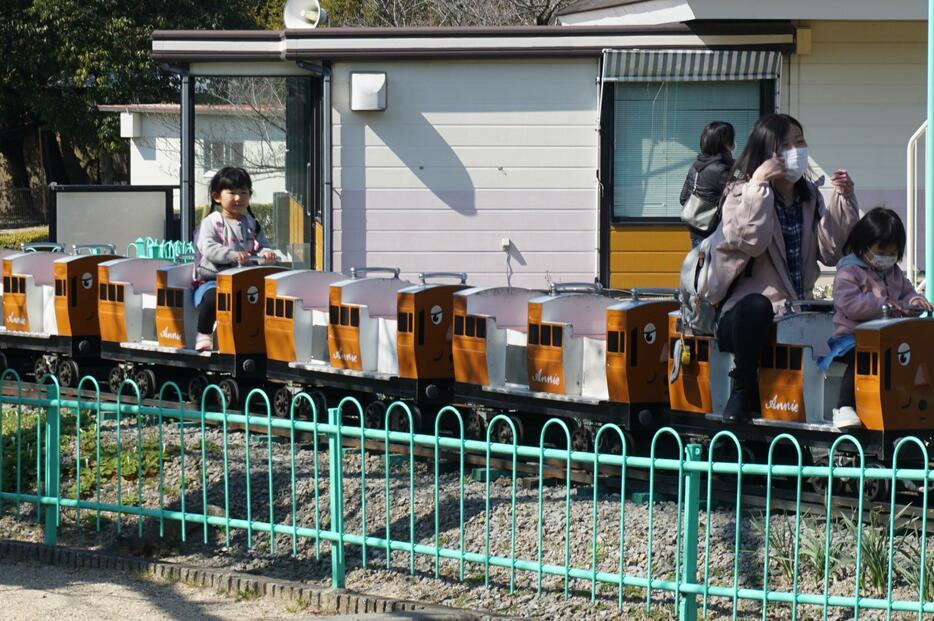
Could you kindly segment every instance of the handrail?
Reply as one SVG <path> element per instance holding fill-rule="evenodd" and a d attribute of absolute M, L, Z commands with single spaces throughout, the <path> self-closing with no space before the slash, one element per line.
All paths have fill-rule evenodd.
<path fill-rule="evenodd" d="M 371 273 L 381 273 L 392 274 L 393 279 L 398 279 L 400 274 L 400 268 L 378 267 L 351 267 L 350 271 L 352 279 L 356 279 L 360 276 L 365 276 Z"/>
<path fill-rule="evenodd" d="M 643 288 L 634 288 L 631 290 L 631 294 L 633 301 L 640 301 L 642 297 L 678 298 L 678 290 L 673 288 Z"/>
<path fill-rule="evenodd" d="M 568 282 L 564 283 L 551 283 L 549 292 L 552 296 L 564 293 L 584 293 L 601 294 L 603 290 L 601 283 L 575 282 Z"/>
<path fill-rule="evenodd" d="M 906 199 L 907 219 L 906 274 L 913 283 L 917 281 L 917 263 L 916 259 L 917 245 L 917 187 L 916 183 L 917 155 L 917 146 L 922 136 L 926 134 L 928 123 L 926 119 L 910 138 L 906 149 L 907 187 Z"/>
<path fill-rule="evenodd" d="M 98 244 L 82 244 L 72 245 L 72 254 L 77 255 L 83 254 L 86 250 L 88 254 L 106 254 L 115 255 L 115 251 L 116 249 L 114 244 L 104 243 L 100 243 Z M 95 250 L 105 251 L 100 253 L 94 253 Z"/>
<path fill-rule="evenodd" d="M 21 243 L 21 250 L 24 252 L 32 252 L 47 251 L 55 253 L 64 253 L 64 247 L 62 244 L 54 242 L 32 242 L 30 243 Z"/>
<path fill-rule="evenodd" d="M 466 284 L 468 276 L 465 272 L 423 272 L 418 274 L 418 277 L 422 284 L 426 284 L 427 279 L 446 278 L 454 278 L 459 280 L 461 284 Z"/>

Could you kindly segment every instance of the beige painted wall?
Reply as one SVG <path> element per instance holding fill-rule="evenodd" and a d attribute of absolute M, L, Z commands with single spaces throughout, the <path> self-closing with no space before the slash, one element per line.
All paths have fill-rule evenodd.
<path fill-rule="evenodd" d="M 408 278 L 420 271 L 467 271 L 473 284 L 545 287 L 547 274 L 557 281 L 592 280 L 595 270 L 598 66 L 595 59 L 485 60 L 482 61 L 376 61 L 335 64 L 333 78 L 334 270 L 344 270 L 360 265 L 400 267 Z M 384 71 L 388 74 L 387 109 L 381 112 L 354 112 L 349 109 L 350 73 L 354 71 Z M 500 248 L 503 236 L 512 239 L 513 248 L 508 257 Z"/>
<path fill-rule="evenodd" d="M 855 179 L 863 209 L 884 203 L 893 208 L 903 208 L 905 200 L 905 150 L 908 139 L 925 119 L 926 25 L 922 22 L 864 22 L 819 21 L 800 25 L 812 28 L 813 48 L 809 55 L 792 55 L 785 63 L 782 80 L 781 109 L 797 117 L 805 127 L 815 169 L 830 176 L 835 168 L 847 168 Z"/>

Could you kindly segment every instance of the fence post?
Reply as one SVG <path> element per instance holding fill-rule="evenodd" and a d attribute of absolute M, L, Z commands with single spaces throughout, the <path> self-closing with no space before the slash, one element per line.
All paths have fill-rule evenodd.
<path fill-rule="evenodd" d="M 56 545 L 57 541 L 60 455 L 60 394 L 57 382 L 53 381 L 47 387 L 47 392 L 49 403 L 47 408 L 45 428 L 45 441 L 46 447 L 44 489 L 41 495 L 55 499 L 54 505 L 44 504 L 42 510 L 44 514 L 44 544 L 49 545 Z"/>
<path fill-rule="evenodd" d="M 337 427 L 337 430 L 329 435 L 329 462 L 331 531 L 337 535 L 337 541 L 332 542 L 331 556 L 332 564 L 332 588 L 345 588 L 345 562 L 343 538 L 343 514 L 342 443 L 340 431 L 341 415 L 341 408 L 328 408 L 328 421 L 330 425 Z"/>
<path fill-rule="evenodd" d="M 699 519 L 700 471 L 688 471 L 685 473 L 683 538 L 684 546 L 682 585 L 697 584 L 697 570 Z M 681 601 L 681 608 L 679 616 L 680 621 L 697 621 L 697 594 L 683 594 Z M 702 447 L 698 444 L 690 444 L 685 447 L 685 462 L 698 462 L 701 458 Z"/>

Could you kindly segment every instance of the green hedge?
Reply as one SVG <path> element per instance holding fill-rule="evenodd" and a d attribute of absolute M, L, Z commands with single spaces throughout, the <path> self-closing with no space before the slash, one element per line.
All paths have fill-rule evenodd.
<path fill-rule="evenodd" d="M 11 231 L 4 233 L 0 233 L 0 248 L 6 248 L 19 249 L 22 243 L 31 243 L 48 241 L 48 227 L 34 227 L 32 228 L 27 228 Z"/>

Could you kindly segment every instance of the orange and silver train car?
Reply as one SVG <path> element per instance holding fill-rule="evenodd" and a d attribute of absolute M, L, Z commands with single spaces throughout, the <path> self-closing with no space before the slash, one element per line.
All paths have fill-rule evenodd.
<path fill-rule="evenodd" d="M 136 380 L 143 398 L 157 394 L 158 386 L 166 379 L 187 380 L 187 398 L 198 404 L 208 383 L 217 382 L 229 407 L 238 407 L 243 387 L 262 384 L 265 379 L 266 346 L 263 317 L 264 299 L 264 277 L 283 269 L 269 266 L 245 266 L 222 271 L 217 278 L 217 309 L 215 351 L 199 352 L 194 349 L 198 313 L 193 300 L 192 264 L 175 264 L 157 260 L 135 259 L 126 261 L 114 261 L 103 267 L 101 277 L 106 279 L 106 287 L 101 287 L 103 320 L 107 324 L 103 355 L 111 364 L 109 383 L 114 391 L 127 377 Z"/>
<path fill-rule="evenodd" d="M 548 417 L 560 417 L 570 421 L 573 448 L 580 451 L 592 447 L 598 425 L 611 422 L 626 428 L 638 422 L 630 417 L 637 413 L 646 425 L 651 422 L 653 413 L 668 406 L 663 369 L 667 355 L 665 315 L 676 305 L 669 292 L 666 299 L 615 299 L 604 294 L 598 285 L 555 284 L 550 294 L 517 289 L 481 288 L 465 291 L 455 296 L 455 341 L 456 397 L 458 402 L 476 406 L 473 415 L 489 420 L 498 413 L 508 413 L 519 436 L 531 431 Z M 511 432 L 506 423 L 491 431 L 501 441 L 511 442 Z M 483 429 L 484 421 L 475 421 L 472 416 L 467 427 Z M 537 420 L 521 419 L 519 412 L 537 414 Z"/>
<path fill-rule="evenodd" d="M 269 379 L 287 384 L 276 393 L 274 400 L 277 413 L 287 415 L 294 394 L 300 390 L 307 392 L 320 410 L 331 400 L 351 394 L 360 397 L 365 407 L 366 421 L 369 426 L 383 426 L 387 404 L 396 398 L 405 400 L 416 418 L 420 417 L 419 404 L 448 404 L 453 396 L 453 365 L 451 353 L 453 293 L 466 287 L 464 274 L 420 273 L 421 283 L 414 285 L 398 278 L 399 271 L 394 268 L 352 269 L 352 279 L 334 274 L 296 271 L 266 278 L 267 304 L 266 325 L 269 354 Z M 457 277 L 458 284 L 428 282 L 442 277 Z M 393 427 L 405 427 L 399 413 L 393 412 Z M 308 414 L 304 402 L 297 402 L 303 416 Z M 385 277 L 366 277 L 387 272 Z"/>
<path fill-rule="evenodd" d="M 818 360 L 829 353 L 827 341 L 833 332 L 831 304 L 808 301 L 801 310 L 794 308 L 775 319 L 767 347 L 763 350 L 759 374 L 760 414 L 751 420 L 731 424 L 729 428 L 740 437 L 767 442 L 782 433 L 791 432 L 813 447 L 830 445 L 841 433 L 848 433 L 859 439 L 868 458 L 886 460 L 898 439 L 906 435 L 934 438 L 934 413 L 929 411 L 934 395 L 931 390 L 930 372 L 934 363 L 934 349 L 924 346 L 934 338 L 934 320 L 917 318 L 886 319 L 862 324 L 856 327 L 856 410 L 862 426 L 839 429 L 834 427 L 832 412 L 840 391 L 845 365 L 834 361 L 826 371 L 818 367 Z M 708 435 L 722 428 L 721 412 L 730 393 L 729 372 L 733 365 L 732 354 L 720 352 L 714 337 L 682 335 L 678 313 L 669 316 L 671 335 L 671 353 L 669 357 L 671 424 Z"/>
<path fill-rule="evenodd" d="M 97 264 L 111 259 L 113 255 L 64 255 L 59 252 L 24 252 L 9 254 L 2 259 L 3 307 L 4 322 L 0 329 L 0 346 L 4 351 L 4 364 L 21 369 L 29 368 L 37 379 L 49 373 L 56 375 L 63 386 L 74 387 L 85 371 L 85 365 L 94 366 L 99 359 L 100 347 L 97 296 Z"/>

